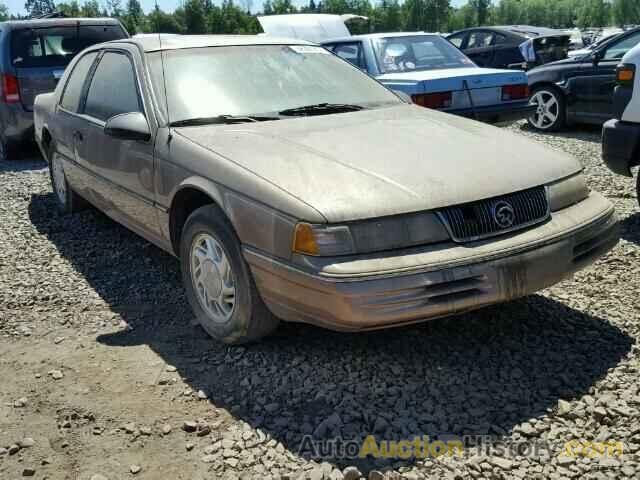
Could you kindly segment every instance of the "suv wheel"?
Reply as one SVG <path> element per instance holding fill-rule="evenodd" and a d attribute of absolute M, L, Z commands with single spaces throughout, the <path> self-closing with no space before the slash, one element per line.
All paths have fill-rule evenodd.
<path fill-rule="evenodd" d="M 534 89 L 531 97 L 530 104 L 535 105 L 537 110 L 528 118 L 528 122 L 535 130 L 550 132 L 559 130 L 565 126 L 566 116 L 566 103 L 563 94 L 555 88 L 548 86 L 542 86 Z"/>
<path fill-rule="evenodd" d="M 62 161 L 59 156 L 54 153 L 53 148 L 49 149 L 49 166 L 51 182 L 58 209 L 65 214 L 70 214 L 78 211 L 82 209 L 84 205 L 83 199 L 76 194 L 70 187 L 67 181 Z"/>
<path fill-rule="evenodd" d="M 189 302 L 200 324 L 211 337 L 228 344 L 240 344 L 256 340 L 273 332 L 276 328 L 279 322 L 266 307 L 260 297 L 249 268 L 242 255 L 239 241 L 233 229 L 224 215 L 213 205 L 206 205 L 196 210 L 188 217 L 182 232 L 180 246 L 180 256 L 183 281 Z"/>

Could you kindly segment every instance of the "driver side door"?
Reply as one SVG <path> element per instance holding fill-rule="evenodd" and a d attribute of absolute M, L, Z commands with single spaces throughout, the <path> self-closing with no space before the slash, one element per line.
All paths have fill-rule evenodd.
<path fill-rule="evenodd" d="M 602 50 L 595 52 L 599 57 L 598 61 L 587 60 L 580 72 L 580 77 L 575 79 L 572 89 L 575 97 L 575 102 L 574 106 L 576 114 L 584 120 L 599 123 L 603 122 L 611 118 L 613 113 L 613 95 L 616 82 L 616 68 L 624 55 L 632 48 L 640 42 L 640 31 L 612 43 Z"/>
<path fill-rule="evenodd" d="M 86 93 L 83 112 L 85 127 L 76 142 L 83 144 L 78 149 L 84 158 L 84 162 L 94 177 L 93 198 L 98 207 L 110 216 L 143 235 L 155 237 L 159 234 L 159 225 L 154 200 L 155 196 L 153 179 L 154 167 L 154 136 L 148 141 L 119 139 L 108 135 L 103 130 L 108 119 L 120 114 L 138 112 L 144 113 L 149 123 L 149 116 L 145 112 L 143 99 L 132 52 L 121 50 L 110 49 L 103 52 L 95 69 Z"/>

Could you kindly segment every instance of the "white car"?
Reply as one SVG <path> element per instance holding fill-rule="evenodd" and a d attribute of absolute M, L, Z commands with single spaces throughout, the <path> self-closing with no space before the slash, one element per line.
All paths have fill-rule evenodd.
<path fill-rule="evenodd" d="M 631 168 L 640 164 L 640 44 L 630 50 L 622 59 L 622 62 L 618 65 L 616 74 L 617 82 L 614 95 L 614 118 L 605 123 L 603 129 L 603 157 L 606 165 L 615 173 L 632 177 Z M 640 176 L 638 176 L 637 185 L 640 200 Z"/>

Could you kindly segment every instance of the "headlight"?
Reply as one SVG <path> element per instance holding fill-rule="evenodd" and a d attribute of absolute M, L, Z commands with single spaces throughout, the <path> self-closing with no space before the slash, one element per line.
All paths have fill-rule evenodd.
<path fill-rule="evenodd" d="M 417 213 L 377 219 L 353 222 L 348 225 L 335 226 L 319 225 L 312 225 L 305 223 L 296 224 L 293 243 L 293 252 L 306 255 L 321 256 L 343 255 L 391 250 L 446 241 L 450 238 L 443 224 L 433 212 L 421 212 Z"/>
<path fill-rule="evenodd" d="M 320 256 L 344 255 L 346 254 L 355 253 L 353 242 L 349 228 L 346 226 L 314 226 L 307 223 L 297 223 L 294 234 L 293 251 L 299 253 L 307 255 Z"/>
<path fill-rule="evenodd" d="M 552 211 L 557 211 L 575 204 L 585 199 L 589 194 L 589 189 L 586 184 L 584 174 L 580 173 L 548 185 L 550 209 Z"/>

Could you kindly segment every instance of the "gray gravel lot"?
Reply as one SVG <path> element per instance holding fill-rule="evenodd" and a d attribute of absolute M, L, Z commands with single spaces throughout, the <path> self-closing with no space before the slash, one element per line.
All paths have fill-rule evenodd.
<path fill-rule="evenodd" d="M 637 343 L 640 321 L 640 213 L 632 180 L 612 175 L 601 163 L 599 129 L 584 129 L 553 135 L 534 134 L 518 123 L 510 129 L 578 157 L 584 163 L 590 186 L 613 200 L 622 223 L 622 240 L 612 252 L 592 266 L 540 295 L 415 327 L 363 334 L 340 334 L 307 326 L 284 324 L 275 335 L 253 346 L 232 348 L 212 343 L 194 323 L 181 286 L 177 261 L 94 210 L 66 217 L 57 213 L 43 161 L 21 160 L 0 164 L 0 436 L 0 478 L 111 480 L 131 477 L 156 479 L 253 478 L 331 479 L 384 478 L 640 478 L 640 364 Z M 470 436 L 463 456 L 397 460 L 345 459 L 333 452 L 299 451 L 306 434 L 317 440 L 336 438 L 361 440 L 370 434 L 390 441 L 428 435 L 431 439 Z M 623 443 L 623 455 L 562 456 L 567 441 Z M 525 456 L 505 449 L 517 443 L 532 451 L 534 442 L 540 449 Z"/>

